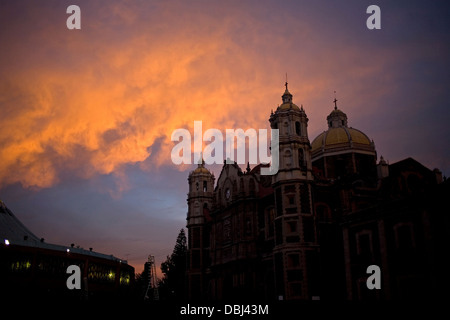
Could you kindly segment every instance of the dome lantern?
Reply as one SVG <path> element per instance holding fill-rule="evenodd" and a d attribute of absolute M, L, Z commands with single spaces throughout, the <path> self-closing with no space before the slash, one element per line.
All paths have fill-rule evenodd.
<path fill-rule="evenodd" d="M 335 96 L 335 99 L 333 100 L 335 107 L 334 105 L 334 109 L 327 118 L 328 129 L 329 128 L 347 127 L 347 115 L 339 109 L 338 109 L 337 105 L 337 101 L 338 101 Z"/>
<path fill-rule="evenodd" d="M 286 88 L 284 94 L 283 93 L 282 98 L 283 104 L 293 103 L 292 102 L 293 95 L 288 91 L 288 83 L 286 80 L 285 85 Z"/>

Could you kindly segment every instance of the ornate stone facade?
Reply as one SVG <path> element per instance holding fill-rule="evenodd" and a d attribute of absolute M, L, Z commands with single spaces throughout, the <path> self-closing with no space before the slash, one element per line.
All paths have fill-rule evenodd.
<path fill-rule="evenodd" d="M 435 250 L 444 250 L 441 244 L 449 228 L 448 218 L 440 214 L 440 207 L 450 210 L 444 196 L 449 189 L 449 184 L 436 168 L 433 172 L 411 158 L 389 165 L 382 157 L 377 166 L 375 144 L 361 131 L 348 126 L 347 116 L 336 106 L 327 119 L 328 129 L 310 143 L 307 130 L 308 119 L 303 108 L 295 105 L 286 85 L 281 104 L 269 117 L 271 129 L 279 129 L 279 172 L 272 176 L 260 175 L 262 164 L 244 171 L 236 164 L 224 164 L 215 186 L 215 178 L 202 162 L 189 176 L 188 211 L 187 219 L 189 256 L 187 278 L 187 298 L 191 300 L 257 299 L 272 300 L 318 299 L 327 300 L 395 299 L 420 294 L 424 297 L 444 286 L 437 279 L 441 259 Z M 370 290 L 365 286 L 367 266 L 377 264 L 382 271 L 382 286 L 380 290 Z"/>

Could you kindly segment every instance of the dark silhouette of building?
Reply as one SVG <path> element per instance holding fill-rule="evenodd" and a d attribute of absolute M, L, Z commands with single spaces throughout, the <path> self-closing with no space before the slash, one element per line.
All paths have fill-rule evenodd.
<path fill-rule="evenodd" d="M 336 98 L 333 110 L 327 118 L 328 130 L 322 133 L 310 143 L 307 131 L 308 118 L 303 108 L 294 104 L 286 83 L 281 105 L 269 116 L 270 128 L 279 130 L 279 171 L 273 176 L 260 175 L 262 164 L 243 170 L 236 164 L 224 163 L 216 184 L 214 175 L 201 163 L 189 175 L 188 211 L 187 218 L 188 240 L 187 298 L 191 300 L 257 299 L 274 300 L 353 300 L 419 298 L 434 297 L 446 286 L 439 280 L 444 264 L 442 258 L 449 229 L 449 206 L 445 196 L 450 195 L 448 181 L 442 181 L 442 175 L 438 169 L 432 171 L 410 158 L 389 165 L 381 156 L 378 164 L 375 144 L 362 131 L 348 126 L 347 114 L 338 109 Z M 369 289 L 366 284 L 368 276 L 367 267 L 375 264 L 381 269 L 381 289 Z"/>
<path fill-rule="evenodd" d="M 65 246 L 47 243 L 43 238 L 39 238 L 23 225 L 6 205 L 0 201 L 0 270 L 0 279 L 1 287 L 0 296 L 3 301 L 53 301 L 58 300 L 73 301 L 88 300 L 101 301 L 122 300 L 133 296 L 132 287 L 134 280 L 134 268 L 121 259 L 94 251 L 90 248 L 86 250 L 75 245 Z M 73 273 L 67 273 L 67 269 L 71 264 L 80 267 L 81 289 L 68 289 L 67 280 Z"/>

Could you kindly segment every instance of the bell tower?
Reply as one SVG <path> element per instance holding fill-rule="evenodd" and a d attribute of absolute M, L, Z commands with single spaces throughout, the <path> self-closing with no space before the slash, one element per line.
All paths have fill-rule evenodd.
<path fill-rule="evenodd" d="M 269 120 L 272 129 L 279 129 L 279 170 L 272 178 L 272 185 L 274 189 L 276 214 L 274 219 L 275 231 L 274 264 L 277 295 L 278 299 L 311 299 L 318 295 L 318 279 L 317 274 L 319 267 L 318 245 L 314 209 L 312 202 L 312 189 L 313 177 L 312 172 L 311 149 L 307 131 L 308 119 L 302 105 L 300 109 L 293 101 L 293 96 L 288 89 L 288 83 L 286 83 L 281 105 L 277 107 L 276 111 L 271 113 Z"/>
<path fill-rule="evenodd" d="M 312 180 L 312 165 L 310 153 L 310 143 L 308 138 L 307 127 L 308 119 L 302 105 L 300 109 L 294 102 L 293 104 L 293 96 L 288 90 L 288 84 L 286 81 L 285 85 L 286 89 L 282 97 L 282 104 L 276 109 L 275 113 L 272 112 L 269 120 L 272 129 L 279 129 L 279 171 L 274 178 L 274 184 L 281 180 L 292 179 Z"/>
<path fill-rule="evenodd" d="M 215 176 L 209 170 L 204 167 L 204 160 L 202 159 L 197 168 L 191 172 L 188 178 L 189 186 L 189 191 L 187 200 L 188 204 L 187 222 L 188 238 L 187 287 L 188 288 L 187 297 L 190 301 L 205 298 L 201 295 L 206 292 L 205 288 L 207 284 L 205 277 L 205 267 L 208 263 L 209 259 L 209 231 L 208 222 L 211 219 L 209 213 L 212 208 Z"/>

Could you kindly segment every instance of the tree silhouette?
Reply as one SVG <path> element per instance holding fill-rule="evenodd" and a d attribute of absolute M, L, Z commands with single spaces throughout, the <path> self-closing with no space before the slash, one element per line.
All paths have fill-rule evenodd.
<path fill-rule="evenodd" d="M 161 270 L 164 275 L 163 279 L 161 280 L 159 284 L 161 299 L 180 300 L 184 299 L 185 287 L 186 259 L 187 259 L 187 242 L 184 229 L 181 229 L 178 235 L 174 249 L 171 255 L 167 257 L 166 261 L 161 264 Z"/>

